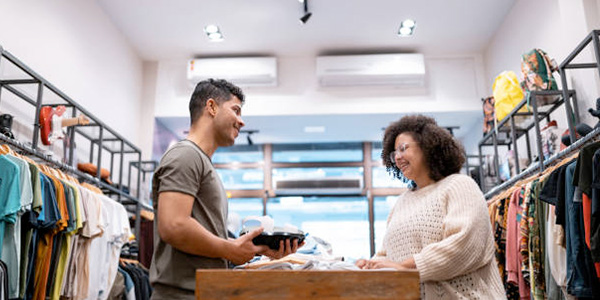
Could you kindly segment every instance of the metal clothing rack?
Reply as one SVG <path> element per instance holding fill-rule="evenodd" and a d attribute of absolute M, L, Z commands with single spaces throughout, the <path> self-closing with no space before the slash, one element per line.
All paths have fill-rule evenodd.
<path fill-rule="evenodd" d="M 140 209 L 153 210 L 139 200 L 140 173 L 137 174 L 138 193 L 134 196 L 123 191 L 123 175 L 125 154 L 137 156 L 137 162 L 141 162 L 141 150 L 108 126 L 18 59 L 0 46 L 0 69 L 4 72 L 0 73 L 0 106 L 2 102 L 2 93 L 5 89 L 17 98 L 31 105 L 34 109 L 33 133 L 31 143 L 26 144 L 0 135 L 0 140 L 29 154 L 37 157 L 67 172 L 77 175 L 80 179 L 88 181 L 108 192 L 108 196 L 125 205 L 135 205 L 136 218 L 140 219 Z M 39 146 L 40 136 L 40 121 L 39 117 L 42 107 L 47 106 L 55 107 L 61 105 L 67 108 L 64 116 L 76 117 L 79 113 L 85 115 L 91 122 L 87 125 L 76 125 L 68 128 L 68 155 L 64 157 L 65 163 L 60 162 L 45 154 Z M 83 137 L 90 142 L 90 150 L 89 161 L 97 166 L 97 176 L 91 176 L 73 168 L 73 154 L 75 150 L 75 136 Z M 119 180 L 116 187 L 101 181 L 101 175 L 103 150 L 110 154 L 110 175 L 115 174 L 114 166 L 115 154 L 119 160 L 118 167 Z M 131 179 L 131 172 L 129 175 L 129 182 Z M 140 233 L 136 231 L 136 237 Z"/>
<path fill-rule="evenodd" d="M 561 81 L 563 89 L 563 95 L 566 99 L 567 95 L 565 92 L 568 88 L 567 73 L 567 69 L 575 69 L 596 68 L 600 76 L 600 30 L 592 30 L 584 39 L 567 57 L 559 66 L 559 72 L 561 77 Z M 592 42 L 593 51 L 596 62 L 594 63 L 575 63 L 571 62 Z M 570 137 L 572 142 L 576 140 L 575 133 L 575 129 L 571 121 L 571 116 L 568 116 Z"/>
<path fill-rule="evenodd" d="M 574 153 L 584 146 L 600 139 L 600 127 L 598 127 L 585 136 L 558 153 L 550 157 L 539 164 L 533 164 L 524 171 L 501 184 L 495 187 L 485 194 L 485 198 L 488 199 L 509 187 L 513 186 L 517 182 L 536 173 L 540 173 L 544 170 L 539 167 L 543 165 L 544 169 L 548 166 L 560 161 L 562 159 Z"/>
<path fill-rule="evenodd" d="M 36 157 L 58 169 L 65 172 L 78 176 L 80 180 L 93 184 L 102 188 L 110 190 L 115 193 L 119 193 L 120 191 L 112 186 L 107 184 L 88 174 L 80 171 L 67 164 L 61 162 L 48 155 L 25 144 L 0 134 L 0 144 L 7 144 L 26 155 Z M 133 201 L 137 201 L 136 198 L 127 194 L 121 196 Z"/>
<path fill-rule="evenodd" d="M 517 140 L 523 136 L 526 138 L 527 154 L 529 161 L 533 160 L 530 142 L 529 131 L 535 127 L 535 135 L 537 150 L 539 159 L 543 157 L 543 152 L 541 138 L 541 132 L 539 122 L 544 119 L 550 120 L 550 114 L 564 104 L 566 114 L 570 121 L 573 114 L 576 123 L 580 120 L 577 111 L 577 100 L 575 91 L 571 90 L 566 91 L 556 90 L 553 91 L 533 91 L 529 92 L 529 97 L 525 97 L 520 103 L 516 105 L 510 113 L 495 126 L 495 128 L 486 134 L 479 143 L 479 158 L 480 166 L 484 166 L 483 157 L 483 147 L 489 146 L 493 147 L 494 153 L 494 164 L 497 179 L 500 180 L 498 146 L 507 146 L 509 150 L 514 147 L 515 163 L 516 170 L 520 170 L 518 151 L 517 144 Z M 519 112 L 522 108 L 528 105 L 532 111 L 524 112 Z M 539 99 L 545 100 L 545 105 L 540 105 Z M 521 124 L 517 125 L 518 117 L 522 120 Z M 544 168 L 540 163 L 540 171 Z M 573 124 L 569 123 L 570 129 Z M 501 134 L 506 135 L 501 138 Z M 483 174 L 482 169 L 479 174 Z"/>
<path fill-rule="evenodd" d="M 576 141 L 575 128 L 575 124 L 579 122 L 578 110 L 574 92 L 571 96 L 571 90 L 568 90 L 567 69 L 573 69 L 596 68 L 600 76 L 600 30 L 592 30 L 584 39 L 567 57 L 560 65 L 559 69 L 562 85 L 562 93 L 563 99 L 569 99 L 573 96 L 573 107 L 571 107 L 569 101 L 565 101 L 570 138 L 572 143 L 569 147 L 545 160 L 540 160 L 539 166 L 534 164 L 516 176 L 497 186 L 485 194 L 486 200 L 494 195 L 512 185 L 516 182 L 537 172 L 541 172 L 549 165 L 564 157 L 573 153 L 586 144 L 597 140 L 600 132 L 600 127 L 596 127 L 594 130 L 584 137 Z M 592 44 L 594 56 L 596 61 L 591 63 L 575 63 L 571 62 L 591 43 Z M 538 152 L 541 152 L 541 143 L 538 135 Z M 513 113 L 519 109 L 516 107 Z M 573 110 L 573 114 L 568 112 Z"/>

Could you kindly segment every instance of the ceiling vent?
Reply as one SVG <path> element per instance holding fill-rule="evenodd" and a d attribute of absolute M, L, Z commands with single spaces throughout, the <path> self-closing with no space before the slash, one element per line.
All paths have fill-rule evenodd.
<path fill-rule="evenodd" d="M 425 85 L 425 69 L 424 58 L 422 54 L 375 54 L 371 55 L 324 56 L 317 57 L 316 66 L 316 71 L 320 86 L 326 87 L 331 86 L 361 86 L 366 85 L 375 86 L 379 85 L 384 86 L 394 86 L 410 88 L 423 88 Z"/>
<path fill-rule="evenodd" d="M 354 178 L 350 177 L 339 178 L 333 177 L 327 177 L 329 178 L 310 179 L 312 178 L 290 179 L 282 179 L 274 181 L 275 195 L 354 195 L 361 194 L 363 189 L 363 179 L 359 177 Z"/>
<path fill-rule="evenodd" d="M 210 58 L 189 60 L 187 68 L 187 77 L 194 86 L 200 81 L 211 78 L 227 80 L 239 86 L 244 87 L 254 86 L 267 87 L 277 86 L 277 62 L 275 57 L 244 57 L 240 58 Z"/>

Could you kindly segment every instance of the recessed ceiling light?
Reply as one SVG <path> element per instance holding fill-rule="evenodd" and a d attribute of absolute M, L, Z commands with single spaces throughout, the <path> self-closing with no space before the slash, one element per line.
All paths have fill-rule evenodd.
<path fill-rule="evenodd" d="M 405 27 L 401 27 L 398 32 L 398 35 L 403 36 L 408 36 L 412 35 L 413 30 L 411 28 Z"/>
<path fill-rule="evenodd" d="M 309 133 L 321 133 L 325 132 L 325 127 L 323 126 L 308 126 L 304 127 L 304 132 Z"/>
<path fill-rule="evenodd" d="M 402 22 L 402 27 L 406 27 L 411 28 L 411 29 L 415 27 L 416 23 L 414 20 L 410 19 L 406 19 L 406 20 Z"/>
<path fill-rule="evenodd" d="M 212 33 L 208 34 L 209 39 L 214 40 L 219 40 L 223 39 L 223 37 L 221 33 L 219 32 L 214 32 L 216 33 Z"/>
<path fill-rule="evenodd" d="M 204 31 L 208 34 L 215 33 L 219 32 L 219 30 L 218 26 L 212 24 L 210 25 L 205 26 Z"/>

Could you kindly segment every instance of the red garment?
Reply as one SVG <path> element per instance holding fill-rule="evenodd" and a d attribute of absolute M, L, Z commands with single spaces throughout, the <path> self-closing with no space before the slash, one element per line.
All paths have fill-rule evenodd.
<path fill-rule="evenodd" d="M 583 217 L 584 221 L 585 241 L 588 248 L 589 249 L 591 249 L 590 243 L 591 231 L 591 199 L 584 193 L 582 193 L 583 203 Z M 600 262 L 599 262 L 594 263 L 594 264 L 596 271 L 597 277 L 600 278 Z"/>

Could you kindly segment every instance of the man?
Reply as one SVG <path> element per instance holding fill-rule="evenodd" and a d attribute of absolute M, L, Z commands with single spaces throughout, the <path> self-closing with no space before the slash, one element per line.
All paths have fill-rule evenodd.
<path fill-rule="evenodd" d="M 153 200 L 156 217 L 154 225 L 154 254 L 150 269 L 150 280 L 154 289 L 152 299 L 194 299 L 195 279 L 195 270 L 201 268 L 227 268 L 228 260 L 238 265 L 247 262 L 257 254 L 263 254 L 277 259 L 296 251 L 298 245 L 296 240 L 291 246 L 288 239 L 285 245 L 281 242 L 279 251 L 270 250 L 267 246 L 257 246 L 252 243 L 252 239 L 262 233 L 263 227 L 235 239 L 228 239 L 226 223 L 228 206 L 225 190 L 219 177 L 210 159 L 219 146 L 232 146 L 244 123 L 241 117 L 244 95 L 238 87 L 224 80 L 209 80 L 199 82 L 194 91 L 189 104 L 191 123 L 190 131 L 186 139 L 169 148 L 162 158 L 153 178 Z"/>

